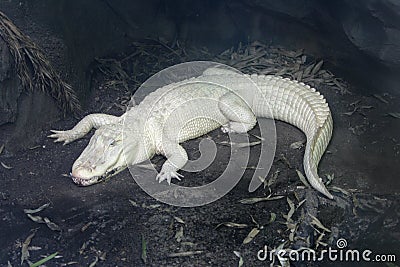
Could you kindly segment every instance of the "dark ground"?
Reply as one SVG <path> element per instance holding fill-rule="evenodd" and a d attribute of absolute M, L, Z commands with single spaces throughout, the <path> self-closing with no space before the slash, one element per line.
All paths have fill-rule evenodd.
<path fill-rule="evenodd" d="M 304 149 L 292 150 L 289 145 L 305 138 L 297 128 L 281 122 L 276 122 L 278 142 L 275 160 L 269 176 L 279 170 L 277 181 L 270 187 L 274 195 L 284 195 L 282 199 L 249 205 L 238 203 L 241 199 L 258 196 L 267 196 L 268 190 L 260 188 L 254 194 L 246 191 L 251 171 L 247 171 L 243 181 L 223 198 L 209 205 L 193 208 L 178 208 L 159 203 L 142 191 L 126 170 L 104 183 L 88 187 L 79 187 L 62 174 L 68 174 L 74 161 L 88 143 L 90 135 L 67 146 L 53 143 L 47 136 L 50 129 L 69 129 L 77 123 L 76 119 L 70 118 L 64 119 L 45 129 L 37 140 L 37 146 L 14 155 L 0 154 L 0 161 L 11 169 L 0 166 L 0 266 L 7 266 L 7 260 L 14 266 L 19 266 L 21 259 L 21 245 L 31 233 L 36 232 L 31 242 L 30 260 L 34 262 L 47 255 L 58 251 L 61 256 L 48 262 L 46 266 L 88 266 L 98 258 L 97 266 L 238 266 L 239 260 L 234 251 L 241 252 L 245 266 L 266 266 L 270 263 L 257 261 L 257 253 L 265 245 L 273 248 L 288 240 L 290 232 L 282 215 L 289 212 L 286 196 L 297 204 L 306 197 L 310 204 L 296 210 L 292 218 L 300 221 L 302 212 L 314 213 L 324 225 L 333 231 L 320 240 L 335 249 L 337 238 L 345 238 L 352 249 L 370 249 L 376 254 L 399 254 L 400 243 L 399 200 L 400 119 L 388 116 L 387 112 L 398 112 L 399 96 L 388 94 L 382 96 L 388 104 L 370 95 L 340 94 L 327 86 L 318 88 L 330 104 L 334 120 L 334 137 L 319 168 L 320 175 L 335 174 L 331 185 L 346 190 L 349 195 L 331 188 L 335 201 L 328 200 L 312 190 L 303 188 L 295 170 L 301 169 Z M 97 82 L 85 114 L 101 112 L 120 115 L 123 111 L 114 103 L 120 103 L 129 96 L 129 91 L 102 86 Z M 216 163 L 200 173 L 185 173 L 184 184 L 189 186 L 219 175 L 229 161 L 229 147 L 219 145 Z M 46 203 L 51 203 L 49 207 L 35 215 L 48 218 L 60 227 L 62 231 L 52 231 L 44 224 L 35 223 L 27 217 L 23 210 L 36 208 Z M 353 263 L 326 262 L 307 263 L 306 266 L 368 266 L 364 261 L 361 265 Z M 248 244 L 241 243 L 256 224 L 263 225 L 259 234 Z M 198 139 L 184 143 L 191 157 L 198 157 Z M 228 139 L 219 129 L 209 134 L 216 143 Z M 249 226 L 242 229 L 217 225 L 226 222 L 244 223 Z M 252 159 L 248 166 L 256 166 L 259 147 L 252 147 Z M 202 251 L 195 255 L 171 257 L 171 252 Z M 147 248 L 146 265 L 142 257 L 142 246 L 145 241 Z M 160 167 L 164 159 L 157 156 L 153 161 Z M 278 216 L 275 221 L 269 224 L 272 212 Z M 352 110 L 358 105 L 357 111 L 350 115 L 343 114 Z"/>

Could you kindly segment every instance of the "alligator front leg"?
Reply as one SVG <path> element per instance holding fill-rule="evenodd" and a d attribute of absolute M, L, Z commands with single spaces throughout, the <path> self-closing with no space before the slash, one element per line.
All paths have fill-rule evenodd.
<path fill-rule="evenodd" d="M 55 130 L 51 130 L 52 134 L 47 137 L 56 138 L 55 142 L 64 142 L 64 145 L 69 143 L 82 137 L 88 133 L 92 128 L 98 128 L 104 125 L 116 123 L 120 117 L 104 114 L 91 114 L 86 116 L 74 127 L 70 130 L 62 131 Z"/>
<path fill-rule="evenodd" d="M 170 184 L 173 177 L 180 180 L 180 178 L 184 176 L 176 172 L 185 165 L 188 160 L 187 154 L 183 147 L 176 143 L 169 142 L 164 144 L 163 145 L 163 149 L 162 153 L 168 160 L 164 163 L 160 172 L 156 178 L 160 183 L 165 180 Z"/>

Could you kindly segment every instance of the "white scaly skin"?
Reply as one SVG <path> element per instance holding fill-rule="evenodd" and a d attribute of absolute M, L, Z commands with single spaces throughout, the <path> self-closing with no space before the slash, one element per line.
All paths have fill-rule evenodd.
<path fill-rule="evenodd" d="M 205 71 L 202 76 L 162 87 L 150 94 L 138 105 L 133 107 L 120 117 L 101 114 L 92 114 L 87 116 L 69 131 L 56 131 L 49 137 L 56 138 L 56 142 L 68 143 L 83 136 L 93 127 L 98 128 L 85 149 L 72 167 L 72 176 L 75 183 L 82 185 L 89 185 L 100 181 L 107 176 L 113 175 L 129 165 L 139 163 L 150 158 L 156 153 L 164 155 L 167 159 L 157 177 L 160 182 L 164 180 L 170 183 L 172 178 L 180 179 L 181 175 L 176 172 L 184 166 L 188 159 L 186 152 L 179 143 L 205 134 L 221 126 L 224 132 L 246 132 L 254 127 L 257 117 L 265 117 L 277 119 L 291 124 L 302 130 L 308 138 L 304 158 L 304 167 L 307 179 L 313 187 L 329 198 L 333 198 L 319 177 L 317 170 L 318 164 L 331 138 L 333 127 L 330 110 L 323 96 L 310 86 L 284 78 L 267 75 L 250 75 L 240 76 L 230 71 L 212 68 Z"/>

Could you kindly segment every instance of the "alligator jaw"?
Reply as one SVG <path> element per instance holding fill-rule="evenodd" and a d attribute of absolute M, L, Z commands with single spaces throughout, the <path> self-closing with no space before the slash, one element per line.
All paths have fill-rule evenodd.
<path fill-rule="evenodd" d="M 104 179 L 100 176 L 96 176 L 89 179 L 85 179 L 77 177 L 75 177 L 71 175 L 71 177 L 74 183 L 81 186 L 87 186 L 101 182 Z"/>
<path fill-rule="evenodd" d="M 117 168 L 106 172 L 104 175 L 100 176 L 95 176 L 88 179 L 83 178 L 75 177 L 71 174 L 70 175 L 74 183 L 81 186 L 87 186 L 106 181 L 113 176 L 117 174 L 126 168 L 127 167 L 122 166 Z"/>

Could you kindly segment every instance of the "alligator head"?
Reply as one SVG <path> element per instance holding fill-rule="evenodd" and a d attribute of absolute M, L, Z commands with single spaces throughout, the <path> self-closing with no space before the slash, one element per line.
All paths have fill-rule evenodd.
<path fill-rule="evenodd" d="M 73 165 L 71 174 L 74 182 L 79 185 L 86 186 L 100 182 L 114 175 L 127 167 L 127 166 L 124 156 L 124 152 L 122 138 L 122 126 L 117 124 L 113 124 L 100 127 L 91 138 L 89 143 Z"/>

